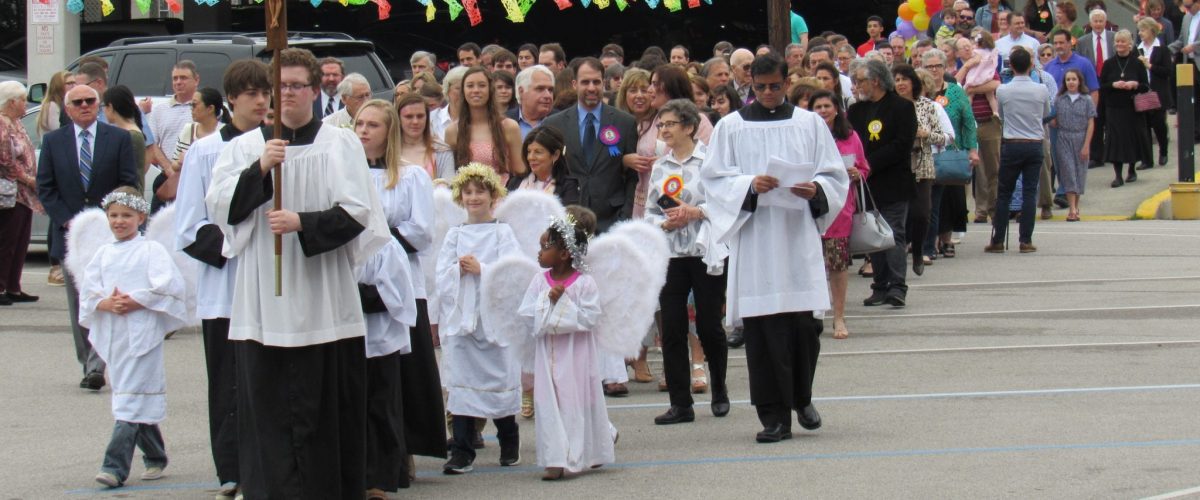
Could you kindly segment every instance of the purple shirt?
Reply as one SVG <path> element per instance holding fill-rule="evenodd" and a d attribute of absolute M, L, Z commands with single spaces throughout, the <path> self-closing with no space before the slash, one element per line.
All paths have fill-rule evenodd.
<path fill-rule="evenodd" d="M 1083 75 L 1083 82 L 1089 92 L 1094 92 L 1099 90 L 1099 84 L 1094 65 L 1085 58 L 1076 53 L 1072 52 L 1069 58 L 1066 62 L 1062 62 L 1057 56 L 1044 66 L 1044 70 L 1052 75 L 1059 88 L 1064 88 L 1063 78 L 1068 69 L 1073 69 L 1079 70 Z"/>

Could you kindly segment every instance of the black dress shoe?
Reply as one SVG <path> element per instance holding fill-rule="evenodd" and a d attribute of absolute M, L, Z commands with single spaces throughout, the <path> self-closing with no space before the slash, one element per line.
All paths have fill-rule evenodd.
<path fill-rule="evenodd" d="M 1131 183 L 1136 182 L 1138 178 L 1136 172 L 1137 171 L 1130 171 L 1126 177 L 1125 182 L 1127 183 Z"/>
<path fill-rule="evenodd" d="M 798 421 L 802 427 L 808 430 L 815 430 L 821 427 L 822 423 L 821 418 L 814 405 L 810 404 L 798 411 Z"/>
<path fill-rule="evenodd" d="M 85 377 L 83 377 L 78 386 L 82 389 L 89 389 L 88 378 L 86 375 Z"/>
<path fill-rule="evenodd" d="M 14 303 L 13 302 L 7 295 L 8 294 L 0 294 L 0 306 L 10 306 Z"/>
<path fill-rule="evenodd" d="M 1053 202 L 1057 207 L 1061 209 L 1065 209 L 1069 208 L 1069 204 L 1065 197 L 1061 195 L 1056 195 L 1053 200 Z"/>
<path fill-rule="evenodd" d="M 1140 163 L 1134 168 L 1137 170 L 1145 170 L 1153 168 L 1153 163 L 1149 161 L 1144 161 Z"/>
<path fill-rule="evenodd" d="M 718 393 L 717 391 L 713 391 L 712 402 L 711 400 L 710 407 L 712 414 L 716 417 L 725 417 L 730 412 L 730 404 L 729 399 L 726 393 Z"/>
<path fill-rule="evenodd" d="M 40 298 L 37 296 L 29 295 L 23 292 L 11 293 L 13 292 L 9 292 L 5 295 L 10 301 L 14 303 L 37 302 Z"/>
<path fill-rule="evenodd" d="M 744 329 L 740 327 L 736 327 L 730 334 L 727 340 L 728 347 L 733 348 L 741 348 L 745 344 L 744 333 Z"/>
<path fill-rule="evenodd" d="M 863 306 L 875 306 L 883 304 L 886 297 L 886 291 L 880 290 L 876 290 L 872 292 L 872 295 L 863 301 Z"/>
<path fill-rule="evenodd" d="M 690 407 L 672 406 L 663 414 L 655 417 L 654 421 L 656 425 L 665 425 L 690 422 L 694 421 L 695 417 L 694 410 Z"/>
<path fill-rule="evenodd" d="M 1158 160 L 1158 165 L 1160 166 L 1164 166 L 1167 164 L 1168 160 L 1168 155 L 1164 153 L 1165 154 L 1160 154 Z"/>
<path fill-rule="evenodd" d="M 894 307 L 899 308 L 905 307 L 906 303 L 905 296 L 899 293 L 890 293 L 885 297 L 884 302 Z"/>
<path fill-rule="evenodd" d="M 1124 185 L 1124 181 L 1119 177 L 1115 179 L 1114 180 L 1110 185 L 1111 188 L 1116 188 L 1120 187 Z"/>
<path fill-rule="evenodd" d="M 86 376 L 84 380 L 87 386 L 86 388 L 90 390 L 97 391 L 101 389 L 105 386 L 105 382 L 104 375 L 99 372 L 91 372 Z"/>
<path fill-rule="evenodd" d="M 763 430 L 756 434 L 756 441 L 759 443 L 773 443 L 792 438 L 792 435 L 789 428 L 783 424 L 774 424 L 764 428 Z"/>
<path fill-rule="evenodd" d="M 924 265 L 923 261 L 915 261 L 913 264 L 913 270 L 914 274 L 918 276 L 922 276 L 924 271 Z"/>

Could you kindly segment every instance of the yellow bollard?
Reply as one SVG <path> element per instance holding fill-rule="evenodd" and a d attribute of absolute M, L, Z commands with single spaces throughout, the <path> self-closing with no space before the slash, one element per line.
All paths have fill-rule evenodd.
<path fill-rule="evenodd" d="M 1170 186 L 1172 217 L 1175 220 L 1200 220 L 1200 184 L 1194 183 L 1172 183 Z"/>

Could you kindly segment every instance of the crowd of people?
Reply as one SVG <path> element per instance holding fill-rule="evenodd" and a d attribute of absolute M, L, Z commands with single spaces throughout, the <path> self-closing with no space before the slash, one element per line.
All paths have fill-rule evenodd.
<path fill-rule="evenodd" d="M 595 54 L 568 58 L 561 45 L 461 46 L 450 65 L 425 50 L 411 55 L 412 77 L 396 84 L 394 101 L 373 100 L 369 82 L 339 61 L 292 48 L 282 55 L 281 110 L 270 110 L 272 87 L 261 61 L 236 61 L 204 88 L 193 63 L 181 60 L 171 68 L 173 96 L 163 104 L 137 100 L 127 87 L 108 86 L 104 59 L 84 57 L 75 71 L 54 74 L 37 123 L 44 142 L 38 159 L 22 124 L 26 90 L 16 82 L 0 82 L 0 267 L 0 305 L 37 301 L 19 284 L 33 212 L 50 215 L 50 254 L 55 264 L 68 257 L 66 240 L 77 213 L 103 207 L 115 242 L 77 269 L 52 270 L 49 283 L 65 285 L 83 390 L 113 385 L 114 433 L 96 481 L 115 488 L 127 482 L 135 445 L 146 455 L 142 481 L 161 478 L 168 459 L 157 423 L 164 417 L 162 341 L 186 319 L 180 273 L 163 251 L 185 253 L 200 266 L 195 292 L 207 361 L 212 452 L 222 497 L 383 498 L 415 479 L 413 455 L 446 458 L 445 474 L 471 472 L 487 418 L 497 427 L 502 467 L 521 463 L 518 417 L 538 419 L 538 461 L 548 481 L 613 462 L 617 434 L 603 410 L 602 398 L 628 395 L 628 383 L 654 382 L 647 353 L 661 345 L 663 390 L 671 407 L 653 420 L 660 426 L 694 421 L 693 394 L 709 392 L 715 418 L 730 412 L 727 382 L 728 349 L 746 347 L 752 401 L 762 425 L 758 443 L 791 438 L 791 412 L 805 430 L 822 426 L 811 394 L 826 312 L 836 340 L 851 336 L 845 313 L 850 268 L 873 281 L 863 306 L 906 307 L 909 269 L 919 277 L 938 259 L 953 258 L 970 221 L 966 187 L 973 186 L 974 223 L 991 224 L 986 253 L 1006 252 L 1010 219 L 1018 219 L 1018 251 L 1032 254 L 1035 219 L 1049 219 L 1056 204 L 1078 222 L 1089 168 L 1113 164 L 1113 189 L 1137 180 L 1137 171 L 1166 164 L 1174 59 L 1197 64 L 1200 0 L 1171 7 L 1149 0 L 1134 33 L 1108 23 L 1103 1 L 1030 0 L 1020 12 L 1001 0 L 973 7 L 964 0 L 945 0 L 940 16 L 916 40 L 885 36 L 881 17 L 867 19 L 865 44 L 828 31 L 814 36 L 794 14 L 792 42 L 782 50 L 719 43 L 701 57 L 686 45 L 646 48 L 635 61 L 614 43 Z M 655 319 L 630 359 L 594 348 L 595 285 L 578 264 L 590 238 L 633 218 L 663 231 L 670 254 Z M 511 352 L 478 307 L 480 279 L 499 259 L 516 251 L 511 229 L 492 213 L 506 193 L 525 190 L 553 195 L 570 213 L 545 229 L 537 262 L 549 272 L 532 284 L 518 316 L 529 316 L 546 352 L 533 363 Z M 854 255 L 855 212 L 875 212 L 891 228 L 893 245 Z M 434 191 L 447 186 L 468 217 L 439 240 Z M 545 393 L 555 348 L 587 359 L 571 383 Z M 163 207 L 174 207 L 175 244 L 166 250 L 137 231 Z M 287 271 L 282 298 L 271 291 L 278 262 Z M 289 195 L 273 210 L 275 175 Z M 283 138 L 273 138 L 266 124 L 282 121 Z M 788 169 L 807 172 L 783 185 Z M 145 187 L 150 165 L 161 173 Z M 584 422 L 564 432 L 561 421 Z"/>

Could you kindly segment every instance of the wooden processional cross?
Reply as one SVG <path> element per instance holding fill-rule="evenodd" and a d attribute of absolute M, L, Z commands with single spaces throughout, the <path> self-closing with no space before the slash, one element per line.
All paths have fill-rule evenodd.
<path fill-rule="evenodd" d="M 272 51 L 271 71 L 272 79 L 272 97 L 274 114 L 272 138 L 278 139 L 282 137 L 281 80 L 281 67 L 280 62 L 282 51 L 288 47 L 286 0 L 266 0 L 266 9 L 265 29 L 267 36 L 267 50 Z M 274 271 L 275 285 L 275 296 L 282 296 L 282 235 L 274 234 L 274 245 L 275 267 Z M 277 211 L 282 209 L 281 202 L 282 194 L 281 163 L 274 167 L 273 178 L 273 209 Z"/>

